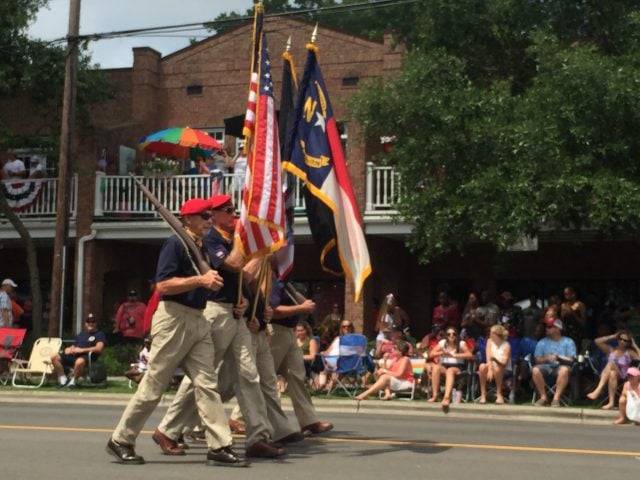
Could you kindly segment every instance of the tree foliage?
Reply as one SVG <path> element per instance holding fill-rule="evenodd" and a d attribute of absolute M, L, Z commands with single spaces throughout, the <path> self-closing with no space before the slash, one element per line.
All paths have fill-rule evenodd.
<path fill-rule="evenodd" d="M 48 4 L 50 0 L 11 0 L 0 3 L 0 98 L 23 96 L 30 98 L 48 120 L 49 128 L 44 136 L 42 131 L 30 137 L 14 132 L 9 125 L 4 122 L 0 113 L 0 147 L 7 148 L 37 146 L 43 148 L 52 147 L 52 152 L 56 150 L 59 128 L 64 78 L 65 48 L 60 46 L 29 38 L 27 34 L 27 28 L 30 22 L 34 20 L 38 10 Z M 77 113 L 80 120 L 88 120 L 88 108 L 92 104 L 108 97 L 111 91 L 104 75 L 92 64 L 89 56 L 82 54 L 79 60 L 77 91 Z"/>
<path fill-rule="evenodd" d="M 409 243 L 424 263 L 453 249 L 462 250 L 472 242 L 489 242 L 501 250 L 526 235 L 533 236 L 542 229 L 594 229 L 612 237 L 634 234 L 640 230 L 640 170 L 638 166 L 640 117 L 640 81 L 639 40 L 640 2 L 611 0 L 554 1 L 490 0 L 485 2 L 433 0 L 425 3 L 414 23 L 400 33 L 409 47 L 402 70 L 395 77 L 367 85 L 353 101 L 354 115 L 372 136 L 395 135 L 397 139 L 392 152 L 384 157 L 401 172 L 402 188 L 398 206 L 402 216 L 416 226 Z"/>
<path fill-rule="evenodd" d="M 264 7 L 267 15 L 286 13 L 295 18 L 319 24 L 320 28 L 326 27 L 343 31 L 371 39 L 381 39 L 385 31 L 398 30 L 412 17 L 412 8 L 405 5 L 394 5 L 376 6 L 374 2 L 368 2 L 364 0 L 344 0 L 340 1 L 332 0 L 264 0 Z M 234 12 L 224 13 L 215 18 L 209 27 L 219 33 L 229 28 L 237 26 L 253 16 L 253 9 L 249 9 L 244 12 Z"/>

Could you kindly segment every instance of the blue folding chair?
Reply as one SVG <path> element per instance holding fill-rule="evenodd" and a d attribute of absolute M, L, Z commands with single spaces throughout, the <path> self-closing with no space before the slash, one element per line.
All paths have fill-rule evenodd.
<path fill-rule="evenodd" d="M 353 397 L 361 387 L 362 379 L 366 372 L 368 363 L 366 359 L 367 338 L 363 335 L 359 334 L 347 334 L 339 337 L 339 352 L 337 356 L 331 355 L 324 356 L 324 361 L 326 372 L 335 374 L 335 384 L 328 394 L 332 393 L 338 389 L 342 389 L 349 397 Z"/>

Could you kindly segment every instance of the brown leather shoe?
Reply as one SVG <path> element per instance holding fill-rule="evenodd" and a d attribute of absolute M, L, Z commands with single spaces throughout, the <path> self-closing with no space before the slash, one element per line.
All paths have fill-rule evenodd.
<path fill-rule="evenodd" d="M 334 426 L 331 422 L 316 422 L 302 428 L 302 433 L 306 436 L 314 434 L 320 434 L 332 430 Z"/>
<path fill-rule="evenodd" d="M 230 429 L 232 433 L 237 434 L 244 434 L 245 432 L 245 426 L 243 423 L 230 419 L 229 419 L 228 423 Z"/>
<path fill-rule="evenodd" d="M 162 451 L 165 455 L 177 456 L 186 454 L 184 449 L 178 446 L 177 442 L 171 439 L 158 430 L 156 430 L 152 436 L 152 438 L 160 447 Z"/>
<path fill-rule="evenodd" d="M 296 431 L 292 433 L 273 442 L 276 444 L 283 444 L 294 443 L 298 442 L 303 441 L 305 437 L 304 436 L 301 432 Z"/>
<path fill-rule="evenodd" d="M 246 453 L 247 457 L 272 458 L 278 457 L 284 455 L 284 449 L 276 447 L 269 443 L 265 441 L 259 441 L 251 445 L 246 448 Z"/>

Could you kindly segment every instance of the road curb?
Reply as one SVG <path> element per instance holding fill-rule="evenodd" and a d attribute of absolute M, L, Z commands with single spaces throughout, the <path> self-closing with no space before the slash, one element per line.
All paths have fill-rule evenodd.
<path fill-rule="evenodd" d="M 501 405 L 468 403 L 452 404 L 448 413 L 444 413 L 439 403 L 432 404 L 421 400 L 406 401 L 402 400 L 382 401 L 376 399 L 359 402 L 349 399 L 326 399 L 316 396 L 312 399 L 317 411 L 323 413 L 360 413 L 387 415 L 443 416 L 450 418 L 501 419 L 506 420 L 551 423 L 592 424 L 612 424 L 617 416 L 617 411 L 607 411 L 576 407 L 564 407 L 558 408 L 517 405 Z M 110 406 L 125 406 L 133 394 L 125 393 L 103 393 L 92 391 L 69 391 L 51 392 L 22 390 L 0 392 L 0 403 L 39 404 L 105 405 Z M 173 393 L 163 395 L 159 406 L 169 406 L 173 399 Z M 285 396 L 282 400 L 283 409 L 292 411 L 291 399 Z M 235 405 L 235 400 L 229 403 Z"/>

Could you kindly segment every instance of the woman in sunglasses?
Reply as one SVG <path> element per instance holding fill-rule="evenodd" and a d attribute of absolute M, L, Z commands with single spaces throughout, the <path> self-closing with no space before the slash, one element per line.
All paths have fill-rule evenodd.
<path fill-rule="evenodd" d="M 432 395 L 427 402 L 436 402 L 440 388 L 440 379 L 443 374 L 445 377 L 445 387 L 444 396 L 441 404 L 443 409 L 447 409 L 451 401 L 451 395 L 455 382 L 456 378 L 465 368 L 466 362 L 472 360 L 473 356 L 465 341 L 459 338 L 458 330 L 452 326 L 448 326 L 445 330 L 445 338 L 439 342 L 429 355 L 429 358 L 433 359 L 438 358 L 438 364 L 434 364 L 432 371 Z"/>
<path fill-rule="evenodd" d="M 590 399 L 594 400 L 598 399 L 606 384 L 608 388 L 608 401 L 601 409 L 608 410 L 614 407 L 615 395 L 619 382 L 627 377 L 627 373 L 632 361 L 640 359 L 640 350 L 636 344 L 633 335 L 627 330 L 622 330 L 614 334 L 600 337 L 595 339 L 595 343 L 598 347 L 607 357 L 607 363 L 600 375 L 600 379 L 596 388 L 586 396 Z M 617 342 L 613 347 L 610 342 L 614 340 Z"/>

